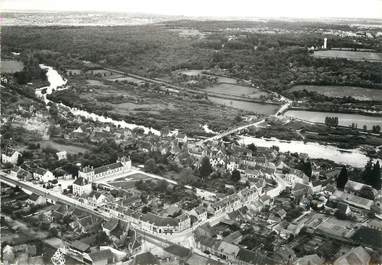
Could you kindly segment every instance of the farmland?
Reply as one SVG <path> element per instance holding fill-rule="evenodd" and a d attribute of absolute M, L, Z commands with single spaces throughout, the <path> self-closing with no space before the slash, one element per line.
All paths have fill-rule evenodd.
<path fill-rule="evenodd" d="M 15 60 L 1 60 L 1 72 L 4 73 L 13 73 L 21 71 L 24 67 L 24 65 L 22 62 Z"/>
<path fill-rule="evenodd" d="M 360 87 L 348 86 L 327 86 L 321 85 L 323 86 L 313 85 L 297 85 L 288 90 L 289 92 L 305 90 L 311 92 L 316 92 L 323 95 L 330 97 L 352 97 L 358 100 L 371 101 L 382 101 L 382 90 L 365 88 Z"/>
<path fill-rule="evenodd" d="M 356 61 L 363 61 L 378 62 L 382 62 L 382 53 L 370 52 L 347 51 L 339 50 L 323 50 L 321 51 L 315 51 L 313 55 L 314 57 L 321 58 L 339 58 L 351 60 Z"/>
<path fill-rule="evenodd" d="M 239 96 L 258 99 L 262 96 L 266 96 L 269 94 L 268 93 L 252 87 L 238 85 L 232 84 L 222 83 L 220 84 L 214 85 L 206 88 L 206 91 L 221 94 L 232 96 Z"/>
<path fill-rule="evenodd" d="M 51 148 L 55 149 L 59 151 L 65 151 L 72 154 L 83 153 L 84 153 L 89 150 L 86 148 L 74 145 L 70 145 L 62 144 L 55 142 L 51 140 L 47 140 L 49 141 L 41 141 L 40 144 L 41 148 Z"/>
<path fill-rule="evenodd" d="M 207 123 L 211 129 L 217 131 L 223 130 L 232 125 L 237 123 L 236 117 L 245 113 L 237 109 L 212 104 L 209 100 L 188 95 L 178 94 L 171 95 L 166 93 L 161 93 L 154 89 L 119 83 L 105 80 L 101 81 L 105 86 L 99 85 L 92 85 L 79 78 L 77 79 L 72 79 L 72 88 L 68 90 L 53 93 L 51 96 L 54 101 L 63 103 L 72 107 L 77 107 L 89 111 L 106 114 L 117 119 L 122 119 L 136 124 L 148 126 L 158 129 L 168 126 L 182 130 L 190 135 L 197 134 L 203 135 L 205 133 L 201 126 Z M 255 108 L 247 110 L 252 112 L 256 112 Z"/>

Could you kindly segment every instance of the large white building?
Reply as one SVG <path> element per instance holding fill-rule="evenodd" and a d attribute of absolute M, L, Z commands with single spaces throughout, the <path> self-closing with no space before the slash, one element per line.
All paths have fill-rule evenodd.
<path fill-rule="evenodd" d="M 109 177 L 114 176 L 112 177 L 122 176 L 127 173 L 131 170 L 131 159 L 124 156 L 116 161 L 116 163 L 111 164 L 95 168 L 88 166 L 85 167 L 79 171 L 79 173 L 78 177 L 81 177 L 85 179 L 90 182 L 93 182 L 101 178 Z"/>
<path fill-rule="evenodd" d="M 81 177 L 78 177 L 74 182 L 72 186 L 73 188 L 73 194 L 80 196 L 81 196 L 84 194 L 90 194 L 92 191 L 92 187 L 91 183 L 90 183 L 85 179 Z"/>
<path fill-rule="evenodd" d="M 9 149 L 4 153 L 2 153 L 1 157 L 1 161 L 3 164 L 8 163 L 13 164 L 13 165 L 17 164 L 18 160 L 21 155 L 19 152 L 14 150 Z"/>

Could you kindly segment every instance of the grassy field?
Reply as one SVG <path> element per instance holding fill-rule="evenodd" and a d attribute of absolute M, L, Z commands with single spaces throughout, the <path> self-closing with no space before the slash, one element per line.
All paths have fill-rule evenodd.
<path fill-rule="evenodd" d="M 323 50 L 321 51 L 315 51 L 313 55 L 314 57 L 321 58 L 340 58 L 347 59 L 355 61 L 365 61 L 378 62 L 382 62 L 382 53 L 370 52 L 345 51 L 335 50 Z"/>
<path fill-rule="evenodd" d="M 209 96 L 209 100 L 213 101 L 212 102 L 230 107 L 239 109 L 250 112 L 262 114 L 267 115 L 275 114 L 280 107 L 279 105 L 271 104 L 264 104 L 252 102 L 241 101 L 237 100 L 233 100 L 221 98 Z"/>
<path fill-rule="evenodd" d="M 297 91 L 306 90 L 310 92 L 316 92 L 323 95 L 330 97 L 345 97 L 350 96 L 356 99 L 363 100 L 367 100 L 382 101 L 382 90 L 365 88 L 360 87 L 346 86 L 328 86 L 306 85 L 298 85 L 291 88 L 289 92 Z"/>
<path fill-rule="evenodd" d="M 268 95 L 268 93 L 252 87 L 244 86 L 234 84 L 230 84 L 223 83 L 215 85 L 214 85 L 210 87 L 206 88 L 206 91 L 211 92 L 225 94 L 223 95 L 241 96 L 258 99 L 262 96 L 264 96 Z"/>
<path fill-rule="evenodd" d="M 167 126 L 181 130 L 191 135 L 196 134 L 203 135 L 204 131 L 200 126 L 207 124 L 213 130 L 218 131 L 226 129 L 237 123 L 235 119 L 238 116 L 243 114 L 241 110 L 214 104 L 205 99 L 198 99 L 188 95 L 176 95 L 161 94 L 149 89 L 132 85 L 112 82 L 105 80 L 104 82 L 106 86 L 94 86 L 90 85 L 84 80 L 75 78 L 71 80 L 72 85 L 72 89 L 58 93 L 60 99 L 67 98 L 63 103 L 68 104 L 92 111 L 95 109 L 106 110 L 111 114 L 122 115 L 125 120 L 132 123 L 148 126 L 158 129 Z"/>
<path fill-rule="evenodd" d="M 89 79 L 90 80 L 86 80 L 88 84 L 88 85 L 95 86 L 100 86 L 107 87 L 107 85 L 105 85 L 102 81 Z"/>
<path fill-rule="evenodd" d="M 53 148 L 59 151 L 67 151 L 67 152 L 72 154 L 79 153 L 84 153 L 89 150 L 83 147 L 82 147 L 71 145 L 60 144 L 51 140 L 47 141 L 41 141 L 40 144 L 41 148 Z"/>
<path fill-rule="evenodd" d="M 0 66 L 2 74 L 3 73 L 13 73 L 21 71 L 24 67 L 24 65 L 22 62 L 15 60 L 1 60 Z"/>

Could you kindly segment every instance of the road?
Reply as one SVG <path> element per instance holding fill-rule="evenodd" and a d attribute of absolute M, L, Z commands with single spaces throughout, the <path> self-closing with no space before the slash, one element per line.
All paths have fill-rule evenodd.
<path fill-rule="evenodd" d="M 0 181 L 8 184 L 10 183 L 19 187 L 30 191 L 46 198 L 50 200 L 66 204 L 102 218 L 108 220 L 112 218 L 109 213 L 101 211 L 96 211 L 94 207 L 80 202 L 67 196 L 58 193 L 51 190 L 48 190 L 32 183 L 28 182 L 23 182 L 15 179 L 11 177 L 3 172 L 0 172 Z M 188 229 L 180 233 L 177 233 L 176 236 L 167 235 L 163 235 L 159 236 L 143 230 L 131 223 L 132 228 L 140 235 L 152 243 L 156 244 L 161 247 L 172 245 L 176 245 L 184 247 L 188 245 L 193 235 L 193 231 L 195 228 Z M 201 255 L 199 252 L 194 254 L 205 257 L 209 255 Z M 113 216 L 115 218 L 119 219 L 124 222 L 127 220 Z"/>

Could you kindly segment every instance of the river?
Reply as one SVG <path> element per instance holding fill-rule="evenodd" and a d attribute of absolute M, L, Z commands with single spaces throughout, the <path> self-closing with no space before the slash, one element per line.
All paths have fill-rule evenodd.
<path fill-rule="evenodd" d="M 364 125 L 366 125 L 367 129 L 371 129 L 373 125 L 378 125 L 382 126 L 382 117 L 362 115 L 358 114 L 335 113 L 329 112 L 306 111 L 302 110 L 287 110 L 284 115 L 287 116 L 292 117 L 311 122 L 318 123 L 324 123 L 326 117 L 338 117 L 339 125 L 344 126 L 350 126 L 354 123 L 357 124 L 358 128 L 363 128 Z"/>
<path fill-rule="evenodd" d="M 70 111 L 73 115 L 82 117 L 96 121 L 104 123 L 109 123 L 122 128 L 126 128 L 131 130 L 135 128 L 142 128 L 147 135 L 150 132 L 157 135 L 161 135 L 159 131 L 154 129 L 139 125 L 128 123 L 124 121 L 116 120 L 112 119 L 112 118 L 99 115 L 75 108 L 69 107 L 60 103 L 58 106 L 65 108 Z M 50 102 L 46 96 L 52 93 L 53 91 L 67 89 L 66 82 L 67 84 L 67 80 L 63 79 L 59 73 L 51 67 L 41 64 L 40 67 L 45 70 L 47 70 L 47 79 L 50 84 L 49 86 L 36 89 L 36 96 L 42 98 L 46 104 Z M 46 90 L 45 95 L 41 92 Z"/>
<path fill-rule="evenodd" d="M 273 104 L 267 103 L 260 103 L 244 101 L 236 100 L 221 98 L 210 96 L 208 96 L 208 99 L 213 102 L 219 104 L 239 109 L 246 111 L 253 112 L 266 115 L 271 115 L 276 113 L 280 107 L 280 105 Z"/>
<path fill-rule="evenodd" d="M 288 142 L 273 138 L 269 139 L 241 136 L 242 142 L 247 145 L 253 143 L 258 146 L 267 147 L 278 146 L 281 152 L 290 152 L 307 153 L 310 158 L 317 159 L 321 158 L 331 160 L 337 163 L 350 165 L 354 167 L 364 167 L 369 158 L 358 149 L 346 150 L 346 152 L 334 146 L 326 145 L 322 145 L 318 143 L 305 143 L 301 141 L 292 141 Z M 147 133 L 151 132 L 155 134 L 160 135 L 159 131 L 153 129 L 138 125 L 126 123 L 125 121 L 119 121 L 82 110 L 71 108 L 62 104 L 58 104 L 58 105 L 67 109 L 76 116 L 80 116 L 97 121 L 105 123 L 110 123 L 123 128 L 133 129 L 138 127 L 144 129 L 146 134 Z M 49 103 L 49 101 L 46 97 L 47 94 L 51 94 L 55 89 L 66 89 L 67 80 L 63 79 L 56 70 L 49 66 L 41 65 L 41 68 L 47 70 L 47 77 L 50 84 L 49 86 L 36 89 L 36 95 L 44 99 L 45 103 Z M 205 124 L 204 127 L 205 131 L 209 130 Z M 41 93 L 41 92 L 46 89 L 46 94 Z"/>
<path fill-rule="evenodd" d="M 242 136 L 240 143 L 247 145 L 252 143 L 258 146 L 267 147 L 278 146 L 281 152 L 291 152 L 304 153 L 308 154 L 310 158 L 315 159 L 325 159 L 333 161 L 339 164 L 343 164 L 348 165 L 355 167 L 364 167 L 370 158 L 367 156 L 358 149 L 348 149 L 344 150 L 334 146 L 330 145 L 323 145 L 318 143 L 310 142 L 305 143 L 302 141 L 285 141 L 274 138 L 267 139 L 265 138 L 258 138 L 246 136 Z"/>

